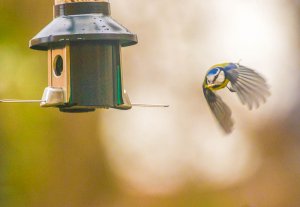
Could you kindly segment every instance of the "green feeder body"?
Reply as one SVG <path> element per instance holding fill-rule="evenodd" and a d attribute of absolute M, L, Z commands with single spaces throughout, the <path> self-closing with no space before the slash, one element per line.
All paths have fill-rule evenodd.
<path fill-rule="evenodd" d="M 30 48 L 38 50 L 48 51 L 48 87 L 45 89 L 42 101 L 41 106 L 46 107 L 57 107 L 64 112 L 84 112 L 93 111 L 97 108 L 105 108 L 128 109 L 132 107 L 123 85 L 122 77 L 121 48 L 132 45 L 137 44 L 137 36 L 111 18 L 110 15 L 110 4 L 107 2 L 80 2 L 62 4 L 54 6 L 55 16 L 54 20 L 39 33 L 30 41 Z"/>

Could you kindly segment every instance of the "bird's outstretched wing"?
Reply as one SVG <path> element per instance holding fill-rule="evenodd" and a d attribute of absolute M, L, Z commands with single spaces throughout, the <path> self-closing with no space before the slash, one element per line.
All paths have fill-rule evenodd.
<path fill-rule="evenodd" d="M 215 116 L 219 123 L 223 129 L 227 134 L 231 133 L 231 132 L 233 128 L 233 121 L 231 117 L 231 111 L 229 107 L 223 102 L 221 98 L 212 91 L 211 90 L 204 87 L 203 88 L 204 95 L 206 99 L 211 110 Z"/>
<path fill-rule="evenodd" d="M 259 74 L 252 69 L 248 68 L 244 66 L 238 65 L 238 67 L 234 69 L 226 70 L 225 71 L 226 79 L 227 77 L 230 82 L 233 90 L 236 91 L 239 98 L 244 105 L 246 104 L 250 110 L 255 106 L 257 109 L 261 103 L 266 101 L 266 97 L 270 95 L 269 88 L 264 78 Z"/>

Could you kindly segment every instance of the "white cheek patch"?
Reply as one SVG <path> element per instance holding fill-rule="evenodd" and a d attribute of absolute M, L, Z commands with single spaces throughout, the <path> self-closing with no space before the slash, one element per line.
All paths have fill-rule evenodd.
<path fill-rule="evenodd" d="M 220 72 L 215 82 L 216 85 L 218 85 L 222 84 L 225 80 L 225 75 L 224 71 L 220 71 Z"/>
<path fill-rule="evenodd" d="M 209 84 L 213 83 L 215 76 L 213 75 L 208 75 L 207 78 L 207 84 Z"/>

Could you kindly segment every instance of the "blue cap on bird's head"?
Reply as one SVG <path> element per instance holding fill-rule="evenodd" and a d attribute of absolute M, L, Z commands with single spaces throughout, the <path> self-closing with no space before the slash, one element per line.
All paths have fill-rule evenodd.
<path fill-rule="evenodd" d="M 220 68 L 215 68 L 211 69 L 210 71 L 208 71 L 207 75 L 209 76 L 213 76 L 218 74 L 220 72 Z"/>

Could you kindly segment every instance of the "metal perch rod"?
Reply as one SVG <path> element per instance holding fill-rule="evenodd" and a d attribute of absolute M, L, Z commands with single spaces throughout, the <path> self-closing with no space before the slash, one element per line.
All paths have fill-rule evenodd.
<path fill-rule="evenodd" d="M 40 103 L 44 101 L 42 100 L 28 100 L 12 99 L 2 99 L 1 101 L 0 99 L 0 103 Z M 169 105 L 155 104 L 131 104 L 132 106 L 137 107 L 149 107 L 164 108 L 169 107 Z"/>
<path fill-rule="evenodd" d="M 55 0 L 55 5 L 67 3 L 71 3 L 82 2 L 109 2 L 109 0 Z"/>
<path fill-rule="evenodd" d="M 0 100 L 0 103 L 39 103 L 43 101 L 41 100 L 26 100 L 12 99 L 2 99 L 4 100 Z"/>
<path fill-rule="evenodd" d="M 132 106 L 137 107 L 153 107 L 162 108 L 166 108 L 170 106 L 168 105 L 162 105 L 158 104 L 160 105 L 156 104 L 152 104 L 154 105 L 148 104 L 131 104 Z"/>

